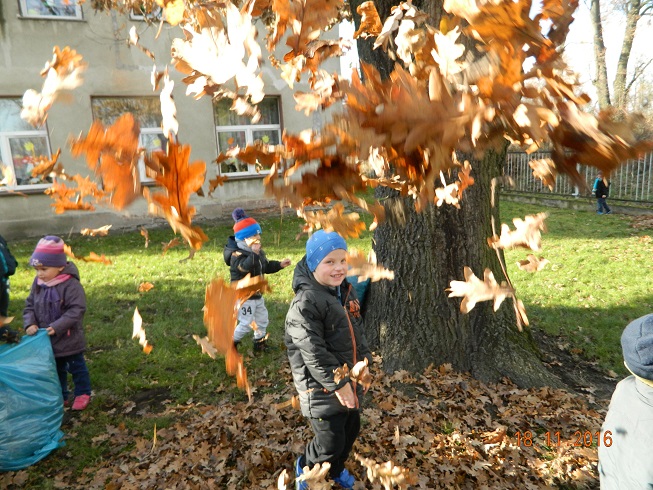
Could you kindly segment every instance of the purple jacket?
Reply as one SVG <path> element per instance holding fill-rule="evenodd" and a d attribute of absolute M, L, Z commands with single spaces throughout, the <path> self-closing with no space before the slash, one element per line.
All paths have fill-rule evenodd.
<path fill-rule="evenodd" d="M 30 291 L 23 314 L 24 329 L 34 324 L 41 328 L 53 327 L 56 334 L 50 337 L 55 358 L 77 354 L 85 351 L 86 343 L 83 327 L 83 319 L 86 308 L 85 292 L 79 280 L 79 272 L 74 263 L 68 262 L 61 274 L 70 274 L 72 277 L 66 281 L 49 288 L 38 284 L 36 277 Z"/>

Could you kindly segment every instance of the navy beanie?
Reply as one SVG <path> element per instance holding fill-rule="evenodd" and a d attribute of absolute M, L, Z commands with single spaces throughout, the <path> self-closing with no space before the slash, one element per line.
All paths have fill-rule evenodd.
<path fill-rule="evenodd" d="M 247 218 L 247 215 L 243 208 L 238 207 L 240 208 L 235 208 L 232 213 L 232 217 L 235 223 L 242 219 Z"/>
<path fill-rule="evenodd" d="M 635 375 L 646 380 L 653 381 L 653 314 L 648 314 L 633 321 L 627 325 L 622 334 L 621 341 L 624 360 L 627 368 Z"/>
<path fill-rule="evenodd" d="M 347 245 L 345 240 L 336 232 L 330 232 L 328 233 L 321 229 L 312 235 L 308 240 L 306 244 L 306 260 L 310 271 L 313 273 L 321 261 L 330 253 L 335 250 L 340 249 L 347 250 Z"/>

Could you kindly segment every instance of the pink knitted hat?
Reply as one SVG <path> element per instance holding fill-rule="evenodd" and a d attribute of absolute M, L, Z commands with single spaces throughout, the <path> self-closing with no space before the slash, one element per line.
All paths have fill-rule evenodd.
<path fill-rule="evenodd" d="M 64 251 L 64 241 L 60 238 L 56 236 L 45 236 L 44 238 L 40 239 L 29 261 L 29 266 L 62 267 L 67 264 L 67 257 Z"/>

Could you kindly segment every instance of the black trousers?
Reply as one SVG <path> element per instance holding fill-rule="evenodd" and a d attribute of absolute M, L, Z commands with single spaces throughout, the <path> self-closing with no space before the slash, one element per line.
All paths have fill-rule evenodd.
<path fill-rule="evenodd" d="M 314 434 L 314 438 L 306 447 L 305 456 L 307 465 L 312 468 L 317 463 L 329 462 L 331 466 L 330 473 L 331 478 L 338 477 L 345 467 L 345 463 L 360 431 L 360 413 L 355 409 L 326 418 L 309 418 Z"/>

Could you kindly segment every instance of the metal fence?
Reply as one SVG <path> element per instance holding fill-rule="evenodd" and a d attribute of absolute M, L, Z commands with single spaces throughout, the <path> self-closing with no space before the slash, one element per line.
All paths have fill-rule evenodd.
<path fill-rule="evenodd" d="M 649 203 L 653 203 L 653 153 L 649 153 L 637 160 L 630 160 L 610 175 L 610 198 L 626 201 Z M 576 188 L 567 176 L 558 176 L 553 190 L 549 190 L 539 179 L 533 176 L 533 172 L 528 162 L 532 160 L 536 160 L 550 157 L 550 152 L 535 152 L 529 155 L 522 152 L 507 152 L 504 175 L 511 177 L 515 187 L 504 190 L 531 193 L 541 193 L 576 196 L 581 195 L 587 195 L 583 190 Z M 590 191 L 596 177 L 597 169 L 583 165 L 578 165 L 578 171 L 584 178 Z"/>

